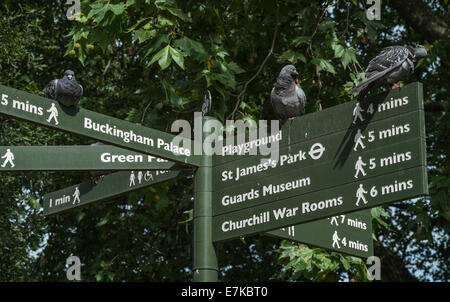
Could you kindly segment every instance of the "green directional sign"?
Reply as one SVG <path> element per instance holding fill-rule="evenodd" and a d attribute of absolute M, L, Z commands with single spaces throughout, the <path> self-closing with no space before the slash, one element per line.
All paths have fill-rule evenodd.
<path fill-rule="evenodd" d="M 87 137 L 124 148 L 166 159 L 182 163 L 197 166 L 201 157 L 193 155 L 194 146 L 195 142 L 187 139 L 185 141 L 187 145 L 179 145 L 178 137 L 174 135 L 153 129 L 141 126 L 122 120 L 90 111 L 82 108 L 60 106 L 58 102 L 18 90 L 0 85 L 0 113 L 9 116 L 31 122 L 51 128 Z"/>
<path fill-rule="evenodd" d="M 286 198 L 329 187 L 341 185 L 358 180 L 427 164 L 426 163 L 426 145 L 421 130 L 424 126 L 423 117 L 423 111 L 417 111 L 373 123 L 360 133 L 360 140 L 357 139 L 359 128 L 350 131 L 355 134 L 347 135 L 347 131 L 332 135 L 324 136 L 305 142 L 292 145 L 281 149 L 278 162 L 270 160 L 262 163 L 260 157 L 254 156 L 214 167 L 213 180 L 213 213 L 216 215 Z"/>
<path fill-rule="evenodd" d="M 272 230 L 324 218 L 348 213 L 406 199 L 410 199 L 428 194 L 428 184 L 426 170 L 426 165 L 413 168 L 405 169 L 391 173 L 358 181 L 281 200 L 241 210 L 219 215 L 213 217 L 213 237 L 215 242 Z"/>
<path fill-rule="evenodd" d="M 269 141 L 279 143 L 280 147 L 310 140 L 325 135 L 329 135 L 341 132 L 346 131 L 353 126 L 359 126 L 362 131 L 366 126 L 377 121 L 395 117 L 399 115 L 419 110 L 423 110 L 423 88 L 421 83 L 415 82 L 398 89 L 392 90 L 386 93 L 370 96 L 360 103 L 354 101 L 331 107 L 319 112 L 312 113 L 302 116 L 291 121 L 286 122 L 280 132 L 269 136 L 270 132 L 266 129 L 260 129 L 261 133 L 268 137 L 261 136 L 257 139 L 249 141 L 247 135 L 245 142 L 239 142 L 238 139 L 243 137 L 238 136 L 232 137 L 230 144 L 225 138 L 220 154 L 213 157 L 213 164 L 214 166 L 240 159 L 249 157 L 249 154 L 258 154 L 255 150 Z"/>
<path fill-rule="evenodd" d="M 101 145 L 97 146 L 0 146 L 0 171 L 98 171 L 127 170 L 172 170 L 189 169 L 190 167 L 152 156 L 113 146 Z"/>
<path fill-rule="evenodd" d="M 123 171 L 110 174 L 103 177 L 96 184 L 92 181 L 88 181 L 57 191 L 44 195 L 44 215 L 50 215 L 63 212 L 71 209 L 89 204 L 93 202 L 109 199 L 125 193 L 129 192 L 172 179 L 182 176 L 182 171 L 167 171 Z"/>
<path fill-rule="evenodd" d="M 370 213 L 370 209 L 356 212 L 327 218 L 311 222 L 283 228 L 265 233 L 268 235 L 296 242 L 303 243 L 322 248 L 359 257 L 367 258 L 373 255 L 372 221 Z"/>
<path fill-rule="evenodd" d="M 323 218 L 349 213 L 396 201 L 408 199 L 428 194 L 425 136 L 422 89 L 420 84 L 413 84 L 404 89 L 373 97 L 363 103 L 343 104 L 329 109 L 335 116 L 333 120 L 326 118 L 325 111 L 317 113 L 298 118 L 289 126 L 281 129 L 279 140 L 280 144 L 279 157 L 275 159 L 259 155 L 234 157 L 233 161 L 219 156 L 214 156 L 213 167 L 213 240 L 216 242 L 313 221 Z"/>

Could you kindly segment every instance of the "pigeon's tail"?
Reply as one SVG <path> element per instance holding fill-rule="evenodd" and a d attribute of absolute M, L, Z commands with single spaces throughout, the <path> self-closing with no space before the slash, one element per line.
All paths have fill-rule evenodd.
<path fill-rule="evenodd" d="M 366 85 L 358 85 L 349 92 L 353 93 L 359 93 L 364 89 Z"/>
<path fill-rule="evenodd" d="M 353 88 L 350 92 L 353 93 L 361 93 L 363 91 L 368 89 L 371 83 L 373 83 L 374 79 L 375 78 L 366 78 Z"/>
<path fill-rule="evenodd" d="M 366 96 L 369 91 L 377 86 L 375 82 L 363 83 L 362 82 L 350 91 L 353 93 L 356 92 L 358 93 L 357 100 L 358 101 L 362 101 Z"/>

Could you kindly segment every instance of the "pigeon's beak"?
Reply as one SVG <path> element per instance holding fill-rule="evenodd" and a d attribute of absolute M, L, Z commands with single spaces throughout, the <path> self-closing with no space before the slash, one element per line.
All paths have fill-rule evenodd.
<path fill-rule="evenodd" d="M 68 79 L 71 80 L 72 79 L 72 75 L 68 75 Z"/>
<path fill-rule="evenodd" d="M 419 59 L 427 57 L 428 54 L 425 48 L 418 48 L 414 51 L 414 55 L 416 59 Z"/>

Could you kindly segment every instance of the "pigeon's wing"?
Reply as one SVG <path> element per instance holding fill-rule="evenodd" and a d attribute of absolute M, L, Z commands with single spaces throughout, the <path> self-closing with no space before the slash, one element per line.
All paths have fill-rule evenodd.
<path fill-rule="evenodd" d="M 81 84 L 78 84 L 80 88 L 80 94 L 79 98 L 81 98 L 83 94 L 83 90 L 84 92 L 83 87 Z"/>
<path fill-rule="evenodd" d="M 296 87 L 296 93 L 298 101 L 299 101 L 300 113 L 303 114 L 305 113 L 306 101 L 306 96 L 303 90 L 297 84 Z"/>
<path fill-rule="evenodd" d="M 286 110 L 286 106 L 283 104 L 283 100 L 281 96 L 279 96 L 276 92 L 274 87 L 271 92 L 271 100 L 272 106 L 274 110 L 279 117 L 281 121 L 281 124 L 283 124 L 288 118 Z"/>
<path fill-rule="evenodd" d="M 391 71 L 398 67 L 408 58 L 409 52 L 407 48 L 400 46 L 385 47 L 377 56 L 370 61 L 368 66 L 366 70 L 366 78 L 357 85 L 351 92 L 359 92 L 365 88 L 371 83 L 381 78 Z"/>
<path fill-rule="evenodd" d="M 58 80 L 51 80 L 46 87 L 44 92 L 44 96 L 45 98 L 54 99 L 56 98 L 56 89 Z"/>
<path fill-rule="evenodd" d="M 75 106 L 81 98 L 83 93 L 83 90 L 82 86 L 75 81 L 71 81 L 63 79 L 63 80 L 58 81 L 56 89 L 56 99 L 61 103 L 66 106 Z"/>
<path fill-rule="evenodd" d="M 83 88 L 76 80 L 72 80 L 71 82 L 70 80 L 71 85 L 69 85 L 69 90 L 72 91 L 74 99 L 78 100 L 76 101 L 80 100 L 83 94 Z"/>

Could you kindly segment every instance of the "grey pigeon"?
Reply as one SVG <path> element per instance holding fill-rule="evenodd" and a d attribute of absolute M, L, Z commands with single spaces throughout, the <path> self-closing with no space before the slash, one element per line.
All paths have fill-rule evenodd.
<path fill-rule="evenodd" d="M 73 71 L 67 70 L 64 74 L 63 78 L 61 79 L 52 80 L 47 86 L 44 93 L 44 97 L 51 99 L 57 100 L 61 104 L 68 107 L 76 106 L 83 94 L 83 87 L 76 81 L 75 76 Z"/>
<path fill-rule="evenodd" d="M 405 80 L 414 73 L 414 67 L 418 60 L 427 56 L 427 52 L 423 47 L 399 46 L 391 46 L 382 49 L 378 55 L 370 61 L 365 73 L 365 79 L 360 82 L 351 92 L 354 93 L 358 93 L 358 100 L 362 100 L 370 90 L 383 86 L 387 86 L 389 87 L 393 85 L 397 88 L 398 87 L 397 82 Z"/>
<path fill-rule="evenodd" d="M 202 106 L 202 116 L 208 116 L 211 110 L 211 104 L 212 106 L 211 99 L 211 94 L 209 90 L 208 89 L 205 91 L 204 98 Z"/>
<path fill-rule="evenodd" d="M 271 92 L 271 100 L 273 108 L 280 118 L 281 127 L 288 119 L 292 119 L 305 113 L 306 96 L 301 87 L 296 84 L 295 80 L 299 75 L 296 69 L 293 65 L 288 65 L 283 67 L 278 77 L 275 85 Z"/>

